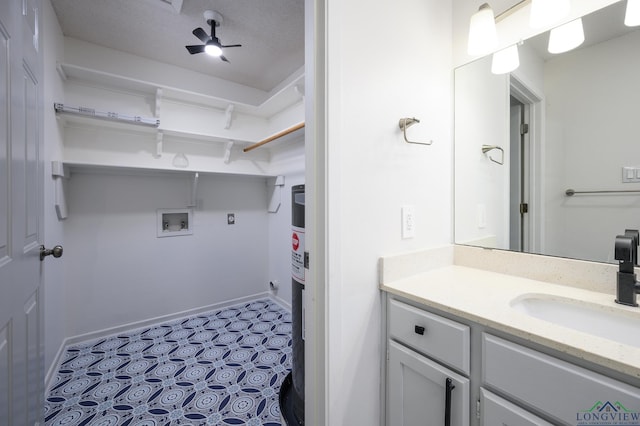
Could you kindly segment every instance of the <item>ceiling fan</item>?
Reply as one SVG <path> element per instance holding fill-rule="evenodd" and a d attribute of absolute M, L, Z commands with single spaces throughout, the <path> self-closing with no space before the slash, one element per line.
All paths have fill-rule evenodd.
<path fill-rule="evenodd" d="M 221 14 L 215 11 L 207 10 L 204 13 L 204 17 L 207 23 L 211 26 L 210 34 L 200 27 L 193 30 L 193 34 L 205 44 L 199 45 L 189 45 L 185 46 L 189 53 L 195 54 L 204 52 L 212 56 L 216 56 L 226 62 L 230 62 L 223 54 L 222 48 L 241 47 L 241 44 L 226 45 L 222 45 L 218 37 L 216 37 L 215 28 L 221 25 L 223 19 Z"/>

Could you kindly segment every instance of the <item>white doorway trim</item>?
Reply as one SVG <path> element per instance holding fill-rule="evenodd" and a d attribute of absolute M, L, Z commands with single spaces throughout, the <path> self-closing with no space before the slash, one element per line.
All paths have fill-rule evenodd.
<path fill-rule="evenodd" d="M 529 228 L 528 232 L 529 238 L 529 253 L 543 253 L 545 244 L 544 231 L 545 210 L 544 168 L 543 162 L 545 149 L 544 126 L 544 96 L 521 78 L 517 77 L 512 74 L 510 78 L 510 94 L 524 105 L 525 113 L 529 119 L 529 140 L 527 146 L 528 151 L 522 154 L 528 157 L 527 166 L 529 173 Z"/>

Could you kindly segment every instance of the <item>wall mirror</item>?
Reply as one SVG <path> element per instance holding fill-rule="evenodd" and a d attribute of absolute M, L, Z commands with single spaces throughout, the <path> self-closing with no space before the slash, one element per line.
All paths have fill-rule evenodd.
<path fill-rule="evenodd" d="M 512 73 L 497 75 L 491 73 L 491 55 L 455 69 L 455 243 L 603 262 L 613 262 L 614 238 L 626 229 L 640 229 L 640 137 L 637 129 L 640 122 L 640 27 L 625 27 L 624 22 L 626 1 L 620 1 L 583 17 L 585 42 L 576 49 L 560 54 L 547 54 L 548 33 L 533 37 L 518 45 L 520 66 Z"/>

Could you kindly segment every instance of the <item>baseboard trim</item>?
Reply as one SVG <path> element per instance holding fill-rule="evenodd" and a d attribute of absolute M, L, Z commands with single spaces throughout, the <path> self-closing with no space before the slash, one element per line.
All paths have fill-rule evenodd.
<path fill-rule="evenodd" d="M 291 304 L 287 302 L 283 299 L 270 292 L 269 294 L 269 298 L 273 301 L 281 306 L 286 309 L 290 311 L 292 310 L 292 308 Z"/>
<path fill-rule="evenodd" d="M 131 331 L 174 320 L 184 317 L 196 315 L 201 313 L 220 309 L 229 306 L 235 305 L 262 298 L 268 298 L 286 309 L 291 310 L 291 306 L 282 299 L 275 296 L 272 292 L 267 291 L 243 297 L 229 300 L 165 315 L 108 328 L 65 338 L 58 349 L 57 353 L 48 369 L 45 379 L 45 388 L 48 393 L 56 372 L 55 369 L 60 363 L 61 359 L 66 347 L 77 343 L 106 338 L 125 331 Z"/>

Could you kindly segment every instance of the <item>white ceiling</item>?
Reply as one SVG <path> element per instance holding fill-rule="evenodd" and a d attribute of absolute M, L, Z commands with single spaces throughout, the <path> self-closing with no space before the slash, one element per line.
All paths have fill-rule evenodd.
<path fill-rule="evenodd" d="M 265 91 L 272 89 L 304 65 L 304 0 L 184 0 L 179 14 L 169 4 L 172 0 L 51 0 L 64 35 L 162 62 L 171 64 Z M 215 30 L 222 44 L 242 44 L 242 47 L 225 49 L 224 54 L 231 63 L 203 54 L 190 55 L 184 46 L 202 43 L 191 32 L 197 27 L 202 27 L 208 34 L 210 29 L 204 19 L 203 12 L 208 9 L 218 11 L 223 17 L 223 24 Z M 173 0 L 178 6 L 181 0 Z"/>

